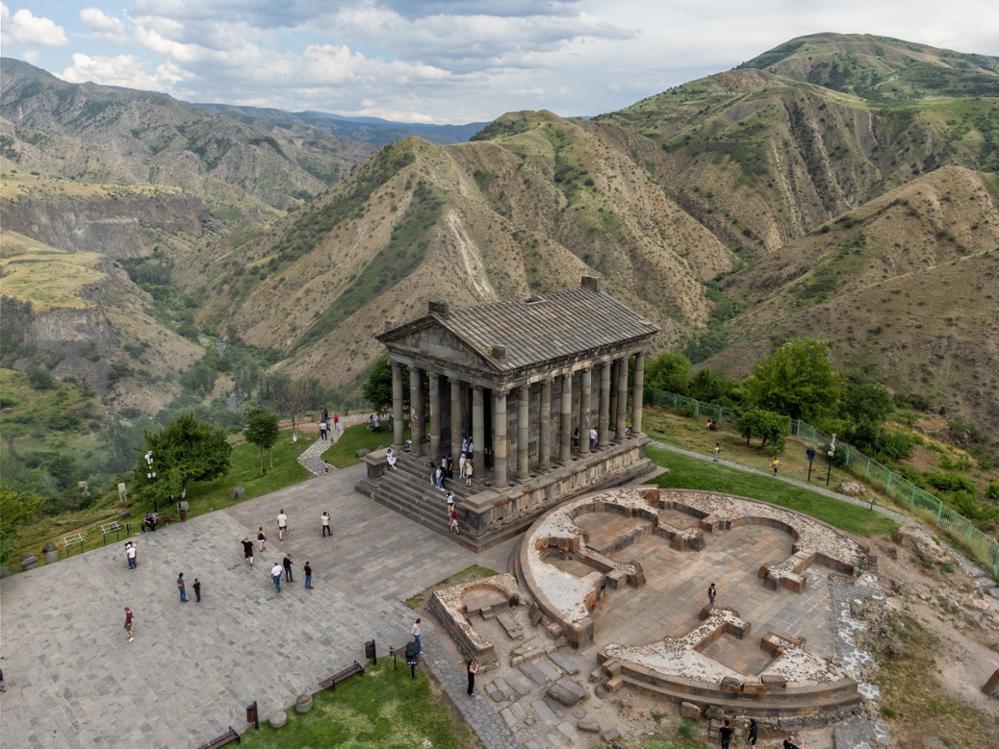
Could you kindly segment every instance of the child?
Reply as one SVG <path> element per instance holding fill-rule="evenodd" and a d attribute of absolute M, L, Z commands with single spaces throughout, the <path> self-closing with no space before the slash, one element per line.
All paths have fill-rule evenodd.
<path fill-rule="evenodd" d="M 713 462 L 717 463 L 720 462 L 720 454 L 721 448 L 719 442 L 715 442 L 714 451 Z"/>
<path fill-rule="evenodd" d="M 459 535 L 458 522 L 458 514 L 456 509 L 452 507 L 449 514 L 449 530 L 456 535 Z"/>

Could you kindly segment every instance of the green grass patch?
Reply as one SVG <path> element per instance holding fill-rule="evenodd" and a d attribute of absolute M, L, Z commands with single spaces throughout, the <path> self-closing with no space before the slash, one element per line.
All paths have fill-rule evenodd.
<path fill-rule="evenodd" d="M 362 448 L 373 451 L 381 447 L 391 446 L 393 439 L 393 433 L 385 428 L 384 423 L 381 431 L 377 432 L 370 431 L 365 423 L 345 428 L 338 441 L 326 450 L 322 456 L 325 461 L 338 468 L 343 468 L 360 463 L 361 459 L 357 457 L 357 450 Z M 404 433 L 404 439 L 409 439 L 410 433 L 407 428 Z"/>
<path fill-rule="evenodd" d="M 866 537 L 892 533 L 897 526 L 895 522 L 868 509 L 818 494 L 769 477 L 751 474 L 650 446 L 646 449 L 648 457 L 657 464 L 669 468 L 670 472 L 656 478 L 653 483 L 665 488 L 697 489 L 721 492 L 764 501 L 804 513 L 850 533 Z"/>
<path fill-rule="evenodd" d="M 646 737 L 640 744 L 640 749 L 708 749 L 708 745 L 701 741 L 699 737 L 700 727 L 697 721 L 684 718 L 674 729 L 673 735 L 667 736 L 657 734 Z M 733 745 L 739 745 L 738 737 Z"/>
<path fill-rule="evenodd" d="M 376 667 L 368 667 L 364 675 L 352 678 L 333 691 L 325 690 L 314 695 L 313 710 L 303 715 L 290 711 L 287 724 L 279 730 L 263 724 L 260 730 L 250 729 L 243 734 L 240 744 L 248 749 L 419 749 L 473 749 L 477 745 L 470 728 L 456 720 L 437 688 L 423 672 L 417 671 L 415 680 L 411 678 L 409 669 L 404 666 L 394 670 L 390 659 L 381 659 Z"/>
<path fill-rule="evenodd" d="M 409 598 L 404 602 L 407 607 L 414 610 L 420 609 L 432 591 L 439 588 L 493 576 L 499 574 L 495 570 L 474 564 L 432 585 L 425 590 Z"/>

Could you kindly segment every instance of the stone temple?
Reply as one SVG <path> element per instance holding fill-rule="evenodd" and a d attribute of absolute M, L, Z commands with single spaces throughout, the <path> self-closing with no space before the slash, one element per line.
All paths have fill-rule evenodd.
<path fill-rule="evenodd" d="M 645 351 L 660 328 L 600 289 L 596 278 L 584 277 L 579 288 L 454 309 L 445 302 L 430 302 L 427 315 L 378 335 L 388 352 L 393 374 L 394 449 L 399 458 L 396 470 L 389 470 L 384 449 L 365 456 L 368 471 L 357 490 L 432 528 L 447 532 L 445 503 L 430 481 L 430 466 L 449 454 L 455 461 L 455 477 L 463 439 L 472 439 L 475 477 L 471 489 L 459 481 L 449 482 L 458 499 L 462 543 L 478 551 L 526 529 L 537 516 L 564 500 L 581 493 L 633 481 L 655 470 L 643 453 L 648 440 L 641 432 Z M 404 413 L 404 370 L 408 371 L 409 415 Z M 407 421 L 411 430 L 411 440 L 404 439 Z"/>

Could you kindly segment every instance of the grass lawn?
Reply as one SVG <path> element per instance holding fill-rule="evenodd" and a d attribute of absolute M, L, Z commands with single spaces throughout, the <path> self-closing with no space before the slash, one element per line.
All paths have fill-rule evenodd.
<path fill-rule="evenodd" d="M 309 478 L 310 474 L 297 461 L 297 456 L 312 443 L 311 435 L 301 435 L 297 443 L 291 443 L 291 430 L 281 432 L 273 450 L 274 468 L 260 475 L 259 449 L 248 443 L 236 445 L 232 450 L 228 474 L 212 481 L 193 483 L 188 490 L 189 517 L 217 510 L 276 490 Z M 41 517 L 26 527 L 19 537 L 19 551 L 29 551 L 42 559 L 41 546 L 49 539 L 54 540 L 62 553 L 61 537 L 77 531 L 83 531 L 88 543 L 83 547 L 72 547 L 73 554 L 101 546 L 102 539 L 97 526 L 114 519 L 130 524 L 137 533 L 142 518 L 151 507 L 148 503 L 136 503 L 131 500 L 131 488 L 128 508 L 121 507 L 116 495 L 112 495 L 79 512 L 65 513 L 50 517 Z M 229 499 L 230 490 L 238 486 L 245 488 L 245 497 L 238 500 Z M 20 554 L 16 551 L 7 564 L 12 570 L 16 570 Z M 177 520 L 175 507 L 160 507 L 160 511 L 170 513 Z M 122 512 L 127 512 L 126 517 L 119 517 Z"/>
<path fill-rule="evenodd" d="M 647 449 L 647 456 L 656 464 L 669 468 L 671 472 L 655 478 L 654 483 L 665 488 L 678 488 L 699 489 L 722 492 L 765 501 L 807 514 L 843 530 L 861 536 L 869 536 L 892 533 L 897 525 L 894 521 L 870 510 L 799 488 L 767 476 L 758 476 L 697 459 L 673 453 L 650 445 Z"/>
<path fill-rule="evenodd" d="M 242 735 L 241 745 L 249 749 L 325 749 L 329 748 L 370 749 L 472 749 L 478 745 L 470 729 L 453 717 L 451 708 L 443 699 L 438 688 L 418 669 L 415 680 L 411 679 L 409 669 L 402 663 L 394 671 L 391 659 L 384 658 L 374 667 L 366 667 L 365 675 L 352 678 L 332 691 L 326 690 L 315 694 L 312 711 L 303 715 L 289 711 L 287 724 L 279 730 L 262 723 L 260 730 L 250 729 Z"/>
<path fill-rule="evenodd" d="M 420 609 L 429 595 L 436 589 L 463 582 L 467 582 L 500 574 L 493 570 L 480 565 L 474 564 L 432 585 L 425 590 L 409 598 L 404 602 L 406 606 L 414 610 Z"/>
<path fill-rule="evenodd" d="M 358 449 L 363 448 L 373 451 L 380 447 L 391 446 L 394 434 L 383 425 L 381 432 L 371 432 L 365 423 L 352 426 L 345 428 L 338 441 L 324 452 L 323 457 L 325 461 L 338 468 L 343 468 L 360 463 L 356 453 Z M 408 428 L 405 432 L 404 439 L 409 439 L 410 433 Z"/>

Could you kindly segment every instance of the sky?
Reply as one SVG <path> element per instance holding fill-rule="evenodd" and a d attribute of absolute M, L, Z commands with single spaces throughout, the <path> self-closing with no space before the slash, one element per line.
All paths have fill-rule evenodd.
<path fill-rule="evenodd" d="M 0 10 L 0 47 L 4 55 L 29 61 L 70 82 L 92 82 L 165 92 L 183 100 L 323 111 L 415 122 L 450 123 L 491 120 L 506 111 L 547 108 L 562 115 L 590 115 L 614 110 L 676 84 L 730 68 L 795 36 L 826 31 L 879 34 L 967 52 L 999 55 L 999 2 L 976 0 L 753 0 L 269 0 L 125 0 L 117 2 L 3 0 Z"/>

